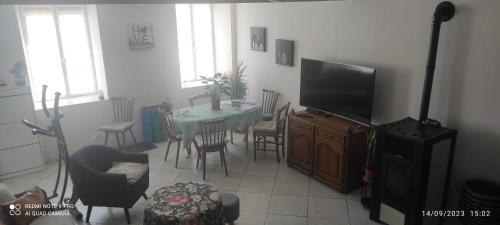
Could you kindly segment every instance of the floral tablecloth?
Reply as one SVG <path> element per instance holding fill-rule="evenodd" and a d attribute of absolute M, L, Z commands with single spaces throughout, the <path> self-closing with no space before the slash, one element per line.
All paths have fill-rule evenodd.
<path fill-rule="evenodd" d="M 144 225 L 223 225 L 223 216 L 221 196 L 218 191 L 209 185 L 190 182 L 188 183 L 178 183 L 158 189 L 148 200 L 144 210 Z"/>
<path fill-rule="evenodd" d="M 250 104 L 244 103 L 239 107 L 233 107 L 230 101 L 221 102 L 221 110 L 212 110 L 211 105 L 207 104 L 198 105 L 191 107 L 184 108 L 174 111 L 173 117 L 176 130 L 182 133 L 184 144 L 186 146 L 190 144 L 199 130 L 199 121 L 221 118 L 223 117 L 227 118 L 227 123 L 228 129 L 240 129 L 252 126 L 262 118 L 262 107 L 255 104 Z"/>

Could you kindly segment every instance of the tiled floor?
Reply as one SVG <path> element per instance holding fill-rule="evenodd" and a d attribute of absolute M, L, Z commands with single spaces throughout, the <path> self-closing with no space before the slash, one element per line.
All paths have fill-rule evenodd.
<path fill-rule="evenodd" d="M 258 152 L 257 162 L 253 162 L 253 151 L 248 154 L 242 144 L 242 136 L 235 136 L 235 145 L 228 144 L 229 152 L 226 156 L 228 165 L 229 177 L 225 177 L 223 168 L 221 167 L 218 154 L 212 153 L 207 156 L 207 183 L 214 186 L 222 192 L 236 193 L 240 197 L 241 207 L 240 217 L 235 224 L 240 225 L 366 225 L 375 224 L 368 219 L 368 210 L 364 209 L 359 201 L 359 190 L 346 195 L 338 192 L 310 178 L 287 166 L 283 159 L 279 165 L 276 161 L 274 152 Z M 156 149 L 148 151 L 150 163 L 150 187 L 147 193 L 149 195 L 160 187 L 177 182 L 188 181 L 202 182 L 202 169 L 196 170 L 196 152 L 189 156 L 185 150 L 181 151 L 179 158 L 179 168 L 175 169 L 175 148 L 171 148 L 167 161 L 163 161 L 166 144 L 161 142 Z M 51 164 L 43 171 L 3 181 L 13 192 L 19 192 L 31 186 L 38 185 L 48 191 L 52 190 L 54 184 L 56 168 L 54 164 Z M 90 222 L 95 225 L 104 225 L 126 224 L 123 209 L 93 208 Z M 141 199 L 130 211 L 132 224 L 137 225 L 142 223 L 145 200 Z M 78 203 L 77 206 L 84 215 L 87 208 Z"/>

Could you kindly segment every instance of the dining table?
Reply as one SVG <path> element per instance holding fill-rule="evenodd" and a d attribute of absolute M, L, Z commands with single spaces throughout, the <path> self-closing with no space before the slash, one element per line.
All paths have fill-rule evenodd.
<path fill-rule="evenodd" d="M 231 101 L 222 101 L 219 110 L 212 109 L 211 104 L 204 104 L 178 109 L 173 112 L 173 119 L 176 131 L 181 133 L 184 146 L 189 146 L 200 130 L 199 122 L 202 121 L 211 120 L 221 118 L 227 118 L 227 130 L 237 130 L 246 132 L 245 141 L 248 149 L 248 128 L 258 122 L 262 117 L 262 107 L 258 105 L 253 101 L 241 101 L 241 104 L 234 106 Z"/>

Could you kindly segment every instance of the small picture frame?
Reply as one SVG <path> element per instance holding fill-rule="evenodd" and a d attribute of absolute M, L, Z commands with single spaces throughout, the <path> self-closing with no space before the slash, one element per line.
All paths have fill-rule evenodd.
<path fill-rule="evenodd" d="M 294 41 L 282 39 L 276 39 L 276 51 L 275 60 L 276 64 L 289 66 L 293 67 L 294 55 Z"/>
<path fill-rule="evenodd" d="M 129 36 L 128 41 L 130 49 L 133 50 L 141 49 L 152 48 L 154 47 L 154 43 L 153 26 L 151 23 L 139 23 L 135 24 L 129 24 Z"/>
<path fill-rule="evenodd" d="M 250 38 L 251 50 L 264 52 L 267 50 L 266 35 L 266 28 L 260 27 L 251 27 L 250 30 Z"/>

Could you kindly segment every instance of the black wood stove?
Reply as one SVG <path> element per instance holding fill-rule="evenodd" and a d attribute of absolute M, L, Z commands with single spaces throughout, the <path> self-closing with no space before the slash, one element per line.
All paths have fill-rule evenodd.
<path fill-rule="evenodd" d="M 377 139 L 375 166 L 377 173 L 377 178 L 373 186 L 373 191 L 371 199 L 370 217 L 373 220 L 393 225 L 441 224 L 440 217 L 432 215 L 438 210 L 444 210 L 445 205 L 457 134 L 456 130 L 440 127 L 433 127 L 423 126 L 416 120 L 412 118 L 406 118 L 392 123 L 381 125 L 378 130 Z"/>
<path fill-rule="evenodd" d="M 431 36 L 431 40 L 419 120 L 408 117 L 399 121 L 381 125 L 378 127 L 375 161 L 376 178 L 373 187 L 370 203 L 370 219 L 392 225 L 429 225 L 442 224 L 443 213 L 445 208 L 457 134 L 457 130 L 441 127 L 440 122 L 428 118 L 428 113 L 434 73 L 441 23 L 449 20 L 454 16 L 455 8 L 453 4 L 447 1 L 438 4 L 435 11 Z"/>

